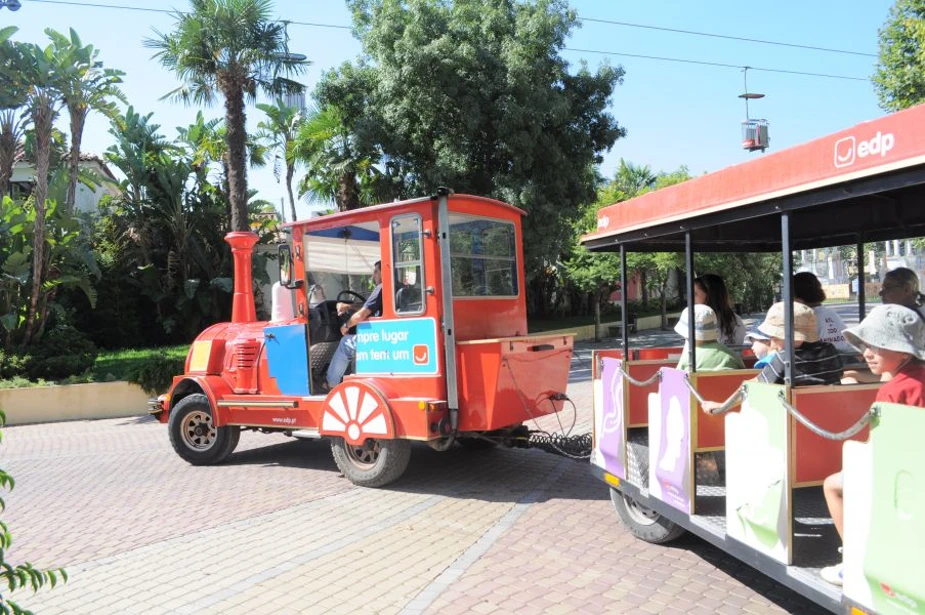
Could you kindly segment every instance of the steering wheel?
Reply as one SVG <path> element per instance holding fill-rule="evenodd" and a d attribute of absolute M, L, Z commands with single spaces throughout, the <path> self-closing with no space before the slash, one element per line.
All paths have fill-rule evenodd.
<path fill-rule="evenodd" d="M 354 291 L 345 289 L 339 292 L 336 298 L 336 303 L 344 302 L 353 304 L 360 303 L 365 303 L 366 298 Z M 352 314 L 346 313 L 342 314 L 338 314 L 338 320 L 341 326 L 345 325 L 349 320 Z M 351 297 L 357 300 L 345 301 L 344 299 L 352 298 Z M 356 328 L 352 328 L 349 333 L 354 333 Z"/>
<path fill-rule="evenodd" d="M 336 298 L 336 302 L 361 303 L 365 303 L 366 299 L 367 298 L 354 291 L 345 289 L 339 292 Z M 349 301 L 345 301 L 344 298 L 349 298 L 350 296 L 356 299 Z"/>

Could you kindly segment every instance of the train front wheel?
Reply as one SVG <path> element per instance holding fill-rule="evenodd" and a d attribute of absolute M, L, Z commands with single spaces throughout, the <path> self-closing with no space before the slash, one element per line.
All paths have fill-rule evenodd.
<path fill-rule="evenodd" d="M 203 394 L 193 394 L 182 399 L 171 411 L 168 421 L 168 430 L 171 443 L 177 454 L 192 465 L 210 465 L 220 463 L 232 454 L 238 443 L 240 436 L 240 428 L 236 426 L 228 426 L 218 427 L 214 425 L 212 408 L 207 396 Z"/>

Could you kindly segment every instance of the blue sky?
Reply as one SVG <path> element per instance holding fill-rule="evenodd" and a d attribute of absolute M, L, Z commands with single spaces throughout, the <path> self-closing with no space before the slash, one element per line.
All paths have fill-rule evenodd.
<path fill-rule="evenodd" d="M 831 53 L 591 22 L 585 22 L 571 37 L 562 56 L 575 66 L 584 58 L 592 68 L 606 62 L 625 67 L 625 82 L 615 90 L 611 111 L 628 132 L 606 156 L 601 173 L 610 177 L 621 158 L 667 172 L 685 164 L 694 173 L 710 172 L 763 154 L 740 150 L 740 124 L 744 115 L 742 70 L 584 52 L 575 50 L 605 51 L 868 78 L 875 67 L 875 57 Z M 728 0 L 703 2 L 677 1 L 572 0 L 571 5 L 583 17 L 877 54 L 877 31 L 886 19 L 893 0 L 867 0 L 853 3 L 831 0 L 781 0 L 759 4 Z M 20 28 L 15 39 L 47 44 L 43 29 L 49 27 L 64 32 L 73 26 L 86 44 L 95 44 L 105 65 L 126 71 L 124 90 L 130 103 L 141 113 L 152 112 L 164 135 L 175 137 L 175 127 L 190 124 L 198 110 L 158 99 L 178 85 L 172 76 L 156 63 L 141 42 L 156 29 L 168 32 L 174 21 L 169 14 L 49 3 L 41 0 L 24 0 L 18 13 L 0 9 L 0 26 L 14 25 Z M 870 82 L 823 78 L 749 70 L 749 89 L 767 95 L 750 106 L 750 115 L 770 120 L 771 151 L 777 151 L 882 115 Z M 290 25 L 291 50 L 307 55 L 312 64 L 300 79 L 311 90 L 323 71 L 355 58 L 361 48 L 348 29 Z M 335 25 L 351 25 L 346 5 L 335 0 L 276 0 L 275 9 L 279 19 Z M 111 142 L 107 124 L 100 116 L 91 116 L 84 134 L 84 151 L 101 155 Z M 270 169 L 250 172 L 249 182 L 266 199 L 277 204 L 285 192 Z M 145 2 L 141 0 L 72 0 L 76 3 L 186 9 L 186 2 Z M 253 128 L 263 113 L 249 108 L 249 127 Z M 221 105 L 203 110 L 207 117 L 222 116 Z M 309 204 L 298 204 L 299 217 L 309 215 Z"/>

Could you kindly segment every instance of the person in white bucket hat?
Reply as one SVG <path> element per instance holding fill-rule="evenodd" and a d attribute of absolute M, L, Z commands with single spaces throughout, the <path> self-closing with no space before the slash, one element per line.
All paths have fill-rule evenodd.
<path fill-rule="evenodd" d="M 709 306 L 702 304 L 694 304 L 694 331 L 696 351 L 696 371 L 713 371 L 731 369 L 744 369 L 744 365 L 740 356 L 719 342 L 720 332 L 715 312 Z M 681 314 L 679 321 L 675 327 L 675 331 L 687 340 L 689 329 L 690 310 L 686 307 Z M 687 342 L 680 358 L 677 368 L 683 370 L 689 370 L 689 354 Z"/>
<path fill-rule="evenodd" d="M 916 311 L 904 306 L 893 304 L 875 306 L 860 324 L 844 331 L 847 341 L 860 351 L 870 370 L 884 383 L 877 392 L 875 401 L 925 407 L 925 328 L 925 323 Z M 841 471 L 826 478 L 823 485 L 825 497 L 837 531 L 843 538 L 843 480 Z M 820 573 L 824 580 L 837 585 L 842 585 L 842 565 L 824 567 Z"/>

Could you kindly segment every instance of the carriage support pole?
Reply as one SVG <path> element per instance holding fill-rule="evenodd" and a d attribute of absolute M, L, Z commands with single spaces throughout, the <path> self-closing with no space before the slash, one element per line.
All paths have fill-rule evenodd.
<path fill-rule="evenodd" d="M 628 327 L 627 300 L 628 284 L 627 275 L 626 252 L 625 244 L 620 243 L 620 278 L 622 287 L 621 290 L 621 331 L 624 362 L 628 360 L 629 356 Z"/>
<path fill-rule="evenodd" d="M 793 276 L 793 267 L 791 245 L 791 221 L 789 212 L 782 212 L 781 217 L 781 235 L 783 268 L 782 291 L 782 300 L 784 304 L 785 317 L 784 328 L 786 337 L 785 342 L 785 383 L 788 387 L 792 385 L 792 366 L 794 353 L 793 322 L 792 282 Z"/>
<path fill-rule="evenodd" d="M 856 249 L 857 253 L 858 285 L 858 291 L 857 295 L 859 314 L 859 322 L 863 321 L 866 315 L 866 282 L 864 245 L 863 236 L 859 235 Z"/>
<path fill-rule="evenodd" d="M 688 309 L 688 335 L 689 361 L 689 372 L 696 372 L 696 347 L 695 338 L 694 305 L 694 264 L 692 240 L 690 229 L 685 232 L 685 257 L 686 279 L 686 297 Z"/>

